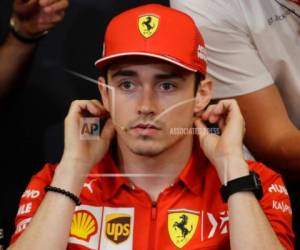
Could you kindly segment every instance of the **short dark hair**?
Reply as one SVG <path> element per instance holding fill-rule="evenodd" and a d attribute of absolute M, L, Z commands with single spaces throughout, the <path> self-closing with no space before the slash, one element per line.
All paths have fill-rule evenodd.
<path fill-rule="evenodd" d="M 194 95 L 196 95 L 198 89 L 201 83 L 205 78 L 205 76 L 199 72 L 197 71 L 195 74 L 195 82 Z"/>

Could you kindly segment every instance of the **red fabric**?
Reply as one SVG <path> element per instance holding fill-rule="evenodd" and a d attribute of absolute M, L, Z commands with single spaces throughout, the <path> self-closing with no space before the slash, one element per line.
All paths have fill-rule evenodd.
<path fill-rule="evenodd" d="M 103 177 L 98 174 L 104 174 L 120 173 L 109 156 L 106 156 L 104 160 L 93 168 L 86 182 L 88 184 L 83 187 L 80 197 L 83 205 L 81 211 L 90 210 L 97 208 L 135 208 L 131 219 L 134 219 L 134 226 L 130 229 L 133 236 L 133 248 L 129 249 L 140 250 L 150 249 L 155 250 L 172 250 L 178 249 L 173 242 L 168 231 L 168 216 L 177 211 L 187 211 L 194 215 L 198 218 L 198 222 L 195 226 L 195 233 L 182 249 L 194 250 L 201 249 L 230 249 L 229 240 L 228 210 L 227 205 L 222 202 L 219 192 L 221 184 L 214 167 L 210 164 L 200 151 L 195 150 L 191 158 L 174 184 L 163 191 L 158 198 L 156 208 L 153 208 L 150 196 L 138 187 L 134 188 L 128 179 L 124 177 Z M 279 239 L 286 249 L 293 249 L 294 236 L 292 232 L 290 202 L 282 180 L 280 176 L 263 165 L 255 162 L 249 162 L 249 168 L 256 171 L 260 175 L 264 191 L 264 195 L 260 203 Z M 41 202 L 45 194 L 43 188 L 50 183 L 56 167 L 48 163 L 40 172 L 32 178 L 20 202 L 21 210 L 16 218 L 16 231 L 11 240 L 12 244 L 22 234 Z M 96 249 L 100 249 L 100 242 L 105 239 L 106 235 L 98 235 L 93 232 L 79 244 L 69 243 L 68 250 L 89 249 L 88 244 L 97 236 Z M 125 243 L 114 244 L 115 249 L 128 250 L 121 245 Z M 96 224 L 97 228 L 104 228 L 104 219 Z M 179 229 L 175 227 L 174 223 L 172 228 L 178 233 Z M 187 227 L 191 232 L 192 226 Z M 100 250 L 107 250 L 107 247 Z M 85 213 L 89 215 L 90 211 Z"/>

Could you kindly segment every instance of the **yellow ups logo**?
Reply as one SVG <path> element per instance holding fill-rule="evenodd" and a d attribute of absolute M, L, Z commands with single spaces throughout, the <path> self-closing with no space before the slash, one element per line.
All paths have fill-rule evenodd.
<path fill-rule="evenodd" d="M 129 215 L 127 214 L 108 214 L 105 219 L 105 229 L 107 238 L 113 242 L 114 243 L 119 244 L 125 241 L 129 238 L 130 234 L 130 225 L 131 219 Z"/>

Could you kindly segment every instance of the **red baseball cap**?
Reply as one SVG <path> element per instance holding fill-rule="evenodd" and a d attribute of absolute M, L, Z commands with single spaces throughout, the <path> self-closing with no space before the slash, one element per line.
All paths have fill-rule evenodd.
<path fill-rule="evenodd" d="M 118 15 L 111 20 L 106 30 L 103 49 L 103 55 L 95 64 L 97 68 L 101 69 L 112 62 L 114 59 L 126 56 L 147 56 L 161 59 L 175 64 L 188 70 L 201 73 L 205 76 L 207 67 L 205 46 L 203 38 L 191 17 L 180 11 L 164 6 L 157 4 L 148 4 L 128 10 Z"/>

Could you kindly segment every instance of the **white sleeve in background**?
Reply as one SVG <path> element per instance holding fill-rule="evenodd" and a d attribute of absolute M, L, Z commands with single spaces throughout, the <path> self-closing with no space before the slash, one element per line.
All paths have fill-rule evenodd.
<path fill-rule="evenodd" d="M 244 14 L 243 10 L 240 6 L 238 1 L 232 0 L 228 1 L 220 0 L 171 0 L 171 6 L 187 13 L 192 16 L 204 38 L 206 44 L 208 56 L 208 77 L 213 79 L 214 87 L 214 98 L 220 98 L 237 96 L 253 92 L 272 84 L 274 80 L 262 61 L 253 42 Z"/>

